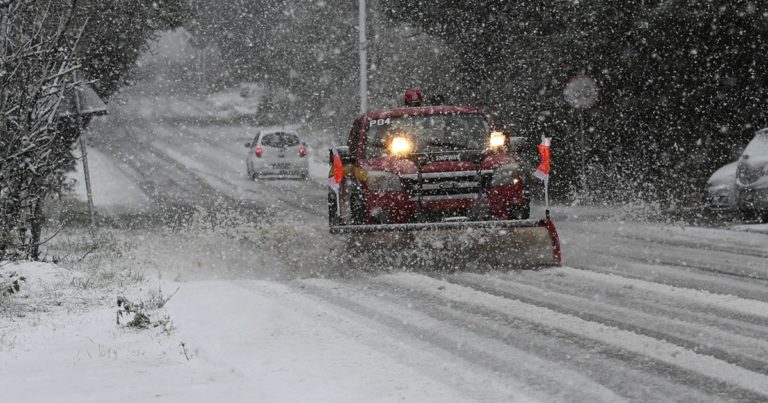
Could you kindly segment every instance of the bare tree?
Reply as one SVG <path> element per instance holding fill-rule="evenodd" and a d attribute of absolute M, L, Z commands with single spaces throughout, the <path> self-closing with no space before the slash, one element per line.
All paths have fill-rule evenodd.
<path fill-rule="evenodd" d="M 70 0 L 63 8 L 61 3 L 44 2 L 31 0 L 4 0 L 0 5 L 2 16 L 0 27 L 0 220 L 0 259 L 37 258 L 42 222 L 42 206 L 47 195 L 59 189 L 69 161 L 60 150 L 70 150 L 75 139 L 66 138 L 65 132 L 58 129 L 59 119 L 57 111 L 62 99 L 72 88 L 74 83 L 67 79 L 78 66 L 74 53 L 79 36 L 70 23 L 78 0 Z"/>
<path fill-rule="evenodd" d="M 131 69 L 149 40 L 155 37 L 157 31 L 175 28 L 182 24 L 187 12 L 187 0 L 0 0 L 0 260 L 24 258 L 36 259 L 44 220 L 42 207 L 46 197 L 61 191 L 65 173 L 75 166 L 71 151 L 79 135 L 79 128 L 74 119 L 62 117 L 57 113 L 63 98 L 75 90 L 71 72 L 82 70 L 86 76 L 97 81 L 95 88 L 99 95 L 106 98 L 120 87 L 127 84 Z"/>

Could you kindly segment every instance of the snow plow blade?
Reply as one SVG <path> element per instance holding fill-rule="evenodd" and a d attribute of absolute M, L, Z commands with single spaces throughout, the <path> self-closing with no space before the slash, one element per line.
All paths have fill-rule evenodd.
<path fill-rule="evenodd" d="M 433 244 L 440 244 L 442 249 L 453 249 L 460 254 L 482 260 L 490 259 L 508 263 L 515 267 L 542 267 L 561 266 L 561 254 L 559 236 L 551 218 L 542 219 L 487 221 L 466 221 L 423 223 L 364 225 L 343 225 L 330 227 L 330 233 L 335 234 L 366 235 L 359 237 L 361 243 L 377 245 L 392 239 L 403 240 L 408 244 L 415 240 L 422 241 L 434 235 Z"/>

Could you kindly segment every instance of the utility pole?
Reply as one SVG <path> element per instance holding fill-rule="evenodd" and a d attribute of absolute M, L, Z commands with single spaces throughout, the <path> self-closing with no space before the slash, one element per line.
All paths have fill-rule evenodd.
<path fill-rule="evenodd" d="M 380 38 L 382 26 L 379 4 L 381 0 L 367 0 L 367 39 L 367 55 L 369 64 L 367 81 L 369 102 L 375 102 L 378 90 L 376 87 L 379 73 L 379 65 L 381 54 L 380 46 L 381 42 Z"/>
<path fill-rule="evenodd" d="M 367 15 L 366 0 L 359 0 L 359 48 L 360 70 L 360 113 L 366 113 L 368 108 L 367 103 L 367 74 L 367 32 L 366 25 Z"/>
<path fill-rule="evenodd" d="M 585 197 L 589 196 L 589 191 L 587 178 L 586 157 L 586 150 L 584 116 L 585 111 L 577 111 L 578 115 L 579 124 L 580 140 L 580 160 L 581 180 L 582 192 Z"/>

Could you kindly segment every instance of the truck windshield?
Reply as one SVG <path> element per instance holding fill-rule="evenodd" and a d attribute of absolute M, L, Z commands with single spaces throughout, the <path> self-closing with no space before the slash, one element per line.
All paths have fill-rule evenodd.
<path fill-rule="evenodd" d="M 366 158 L 375 158 L 387 155 L 386 145 L 389 139 L 395 136 L 405 135 L 414 141 L 414 152 L 434 153 L 464 150 L 481 150 L 485 148 L 490 128 L 483 116 L 466 114 L 453 114 L 449 115 L 411 116 L 374 120 L 370 120 L 366 135 L 365 152 Z"/>

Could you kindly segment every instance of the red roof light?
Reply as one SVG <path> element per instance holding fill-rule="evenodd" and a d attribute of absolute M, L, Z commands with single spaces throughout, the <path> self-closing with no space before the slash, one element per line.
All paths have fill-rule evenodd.
<path fill-rule="evenodd" d="M 422 92 L 418 89 L 410 89 L 405 91 L 405 96 L 404 94 L 405 101 L 405 105 L 409 107 L 421 106 L 423 99 Z"/>

